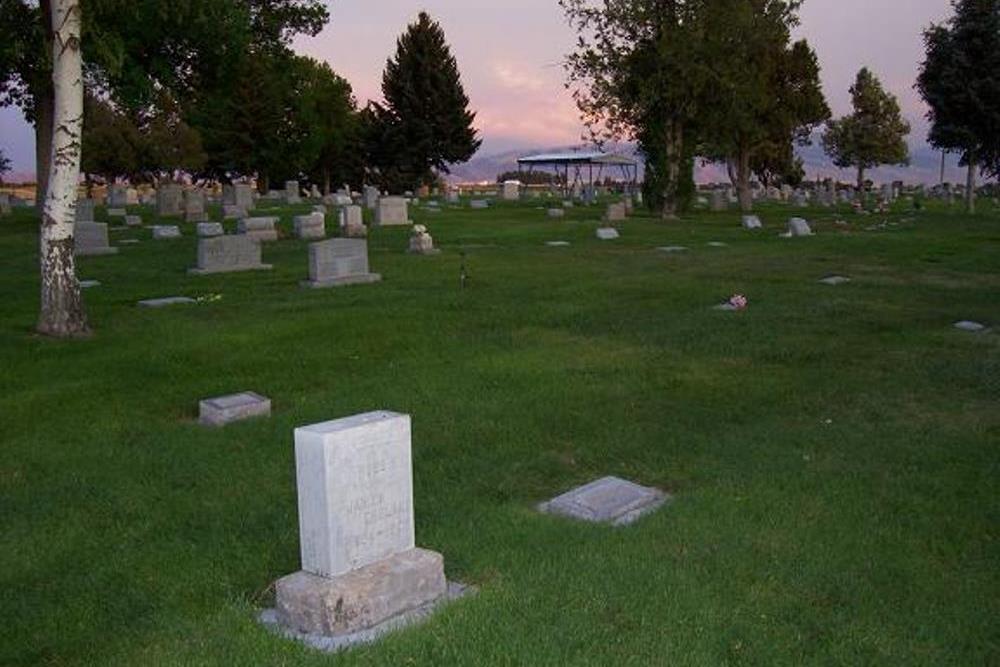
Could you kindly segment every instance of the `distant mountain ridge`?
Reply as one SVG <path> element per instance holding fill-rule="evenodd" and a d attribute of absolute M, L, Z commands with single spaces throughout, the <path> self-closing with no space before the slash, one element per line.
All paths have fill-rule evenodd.
<path fill-rule="evenodd" d="M 453 166 L 448 181 L 457 183 L 495 182 L 498 175 L 508 171 L 517 171 L 517 158 L 533 154 L 571 152 L 592 149 L 586 146 L 568 146 L 542 147 L 535 149 L 513 150 L 475 157 L 467 163 Z M 890 182 L 900 180 L 908 183 L 933 185 L 940 181 L 941 153 L 925 145 L 911 148 L 910 165 L 905 167 L 888 166 L 869 171 L 865 176 L 877 183 Z M 808 180 L 835 178 L 844 183 L 853 183 L 856 177 L 852 169 L 837 169 L 825 155 L 817 139 L 812 145 L 798 148 L 797 153 L 803 160 Z M 728 183 L 728 176 L 724 167 L 718 164 L 704 164 L 696 163 L 695 179 L 699 183 Z M 958 167 L 958 155 L 947 156 L 945 180 L 954 183 L 965 183 L 965 169 Z M 640 164 L 640 180 L 642 176 L 642 160 L 631 143 L 605 147 L 607 152 L 623 153 L 637 158 Z M 611 177 L 619 175 L 612 172 Z"/>

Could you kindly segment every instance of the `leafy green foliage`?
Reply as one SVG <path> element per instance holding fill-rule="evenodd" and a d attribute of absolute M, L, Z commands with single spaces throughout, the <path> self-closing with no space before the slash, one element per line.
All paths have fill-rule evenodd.
<path fill-rule="evenodd" d="M 864 188 L 864 171 L 883 164 L 906 165 L 909 160 L 905 137 L 910 131 L 910 126 L 902 117 L 897 98 L 884 90 L 880 82 L 869 69 L 861 68 L 850 90 L 853 108 L 853 114 L 829 122 L 822 139 L 824 149 L 838 168 L 855 167 L 858 171 L 858 189 Z"/>
<path fill-rule="evenodd" d="M 945 24 L 932 26 L 924 34 L 926 54 L 917 82 L 917 88 L 929 107 L 928 118 L 931 122 L 929 141 L 933 146 L 949 151 L 961 152 L 964 163 L 973 162 L 995 177 L 1000 177 L 1000 0 L 956 0 L 954 4 L 955 14 Z"/>
<path fill-rule="evenodd" d="M 383 188 L 397 191 L 436 182 L 435 172 L 449 174 L 449 165 L 468 161 L 482 144 L 474 127 L 475 115 L 469 108 L 469 100 L 462 85 L 457 62 L 450 50 L 441 26 L 425 12 L 421 12 L 416 20 L 397 41 L 396 54 L 387 61 L 382 81 L 383 103 L 372 103 L 364 117 L 369 162 Z"/>

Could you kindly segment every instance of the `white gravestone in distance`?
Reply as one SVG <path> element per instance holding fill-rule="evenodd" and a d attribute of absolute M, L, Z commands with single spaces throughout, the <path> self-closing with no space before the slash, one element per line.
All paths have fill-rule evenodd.
<path fill-rule="evenodd" d="M 550 218 L 563 218 L 565 214 L 564 209 L 560 208 L 553 208 L 547 210 L 547 216 Z"/>
<path fill-rule="evenodd" d="M 384 197 L 378 200 L 375 216 L 375 224 L 381 226 L 398 226 L 411 224 L 408 214 L 407 202 L 405 198 L 399 197 Z"/>
<path fill-rule="evenodd" d="M 183 188 L 178 184 L 163 184 L 157 190 L 157 216 L 180 216 L 183 212 L 182 208 Z"/>
<path fill-rule="evenodd" d="M 108 195 L 108 207 L 117 209 L 124 208 L 128 205 L 128 189 L 125 185 L 115 185 L 109 186 Z"/>
<path fill-rule="evenodd" d="M 285 184 L 285 189 L 283 194 L 287 205 L 296 205 L 301 203 L 301 198 L 298 181 L 287 181 Z"/>
<path fill-rule="evenodd" d="M 81 199 L 76 202 L 75 217 L 75 222 L 94 222 L 95 201 L 91 199 Z"/>
<path fill-rule="evenodd" d="M 76 222 L 75 226 L 74 239 L 74 254 L 78 256 L 89 256 L 114 254 L 118 253 L 118 249 L 110 246 L 108 240 L 108 227 L 106 223 L 86 222 Z"/>
<path fill-rule="evenodd" d="M 349 238 L 367 238 L 367 228 L 364 224 L 363 219 L 363 212 L 361 207 L 356 205 L 350 205 L 339 209 L 338 215 L 342 236 Z"/>
<path fill-rule="evenodd" d="M 440 250 L 434 248 L 433 239 L 425 226 L 417 224 L 413 228 L 410 240 L 408 252 L 412 254 L 431 255 L 439 254 Z"/>
<path fill-rule="evenodd" d="M 194 188 L 185 191 L 183 196 L 184 202 L 184 216 L 186 222 L 202 222 L 207 220 L 205 205 L 205 194 L 200 188 Z"/>
<path fill-rule="evenodd" d="M 261 263 L 261 249 L 260 242 L 248 235 L 234 235 L 199 239 L 197 257 L 197 267 L 189 270 L 190 274 L 197 275 L 258 270 L 270 270 L 272 266 Z"/>
<path fill-rule="evenodd" d="M 608 222 L 618 222 L 626 220 L 627 214 L 625 203 L 621 202 L 619 203 L 610 204 L 607 209 L 604 220 Z"/>
<path fill-rule="evenodd" d="M 302 287 L 317 288 L 337 287 L 348 285 L 373 283 L 381 280 L 381 275 L 369 272 L 367 249 L 367 241 L 363 239 L 345 239 L 340 238 L 309 244 L 309 280 L 301 283 Z"/>
<path fill-rule="evenodd" d="M 274 225 L 279 221 L 277 217 L 254 217 L 241 220 L 237 223 L 237 234 L 249 236 L 259 241 L 264 242 L 276 241 L 278 238 L 278 233 Z"/>
<path fill-rule="evenodd" d="M 657 509 L 669 500 L 670 496 L 658 489 L 645 487 L 614 477 L 606 477 L 572 490 L 538 506 L 539 511 L 592 522 L 609 523 L 616 526 L 626 525 Z"/>
<path fill-rule="evenodd" d="M 763 227 L 762 223 L 759 217 L 755 215 L 744 215 L 742 218 L 742 225 L 745 230 L 753 230 L 762 229 Z"/>
<path fill-rule="evenodd" d="M 178 226 L 172 225 L 155 225 L 151 227 L 152 233 L 153 240 L 162 240 L 180 238 L 181 236 L 181 232 Z"/>
<path fill-rule="evenodd" d="M 364 632 L 447 597 L 448 591 L 441 554 L 415 547 L 410 416 L 379 411 L 295 429 L 295 450 L 302 570 L 276 581 L 276 614 L 279 625 L 295 632 L 328 637 L 341 637 Z"/>
<path fill-rule="evenodd" d="M 987 329 L 986 325 L 974 321 L 964 320 L 955 323 L 953 326 L 957 329 L 968 332 L 981 332 Z"/>
<path fill-rule="evenodd" d="M 514 180 L 504 181 L 502 188 L 502 199 L 506 201 L 517 201 L 520 196 L 520 191 L 523 184 L 519 181 Z"/>
<path fill-rule="evenodd" d="M 130 227 L 142 227 L 143 223 L 142 217 L 137 215 L 127 215 L 125 218 L 125 224 Z"/>
<path fill-rule="evenodd" d="M 269 416 L 271 412 L 271 400 L 253 392 L 244 392 L 242 393 L 202 400 L 199 404 L 199 421 L 202 425 L 215 426 L 222 426 L 237 421 L 262 416 Z"/>
<path fill-rule="evenodd" d="M 205 238 L 210 238 L 224 235 L 224 229 L 222 223 L 214 222 L 201 222 L 196 224 L 196 232 L 198 237 Z"/>
<path fill-rule="evenodd" d="M 303 216 L 296 216 L 293 220 L 294 233 L 297 238 L 307 240 L 313 240 L 322 239 L 326 237 L 325 218 L 323 213 L 315 212 L 311 214 Z"/>
<path fill-rule="evenodd" d="M 790 237 L 804 237 L 814 235 L 807 221 L 801 218 L 791 218 L 788 223 L 787 231 L 786 235 Z"/>
<path fill-rule="evenodd" d="M 598 239 L 603 240 L 614 240 L 619 238 L 619 234 L 617 230 L 613 228 L 600 228 L 596 230 L 596 235 Z"/>

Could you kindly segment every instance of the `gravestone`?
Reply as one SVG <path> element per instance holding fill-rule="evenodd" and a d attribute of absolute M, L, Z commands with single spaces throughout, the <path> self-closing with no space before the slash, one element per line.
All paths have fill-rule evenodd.
<path fill-rule="evenodd" d="M 487 209 L 489 206 L 489 202 L 485 200 L 470 200 L 470 208 L 479 210 L 483 209 Z"/>
<path fill-rule="evenodd" d="M 596 231 L 596 235 L 598 239 L 603 240 L 614 240 L 619 238 L 620 236 L 617 230 L 613 228 L 598 228 Z"/>
<path fill-rule="evenodd" d="M 842 276 L 836 275 L 832 275 L 824 278 L 818 281 L 822 284 L 833 286 L 844 284 L 850 282 L 850 278 Z"/>
<path fill-rule="evenodd" d="M 212 222 L 203 222 L 196 225 L 196 232 L 198 237 L 205 238 L 217 237 L 225 234 L 222 223 Z"/>
<path fill-rule="evenodd" d="M 456 204 L 460 202 L 460 193 L 458 190 L 450 189 L 447 193 L 446 197 L 446 201 L 452 204 Z"/>
<path fill-rule="evenodd" d="M 248 216 L 248 211 L 235 204 L 223 204 L 223 220 L 238 220 Z"/>
<path fill-rule="evenodd" d="M 627 213 L 625 203 L 615 203 L 609 205 L 605 215 L 604 220 L 608 222 L 617 222 L 626 220 Z"/>
<path fill-rule="evenodd" d="M 382 280 L 380 275 L 369 272 L 367 242 L 363 239 L 338 239 L 309 244 L 309 280 L 301 283 L 302 287 L 319 288 L 335 287 L 347 285 L 373 283 Z"/>
<path fill-rule="evenodd" d="M 606 523 L 616 526 L 627 525 L 656 510 L 670 500 L 670 496 L 659 489 L 641 486 L 626 480 L 613 477 L 606 477 L 572 490 L 538 506 L 538 511 L 596 523 Z"/>
<path fill-rule="evenodd" d="M 261 246 L 259 241 L 247 235 L 232 235 L 199 239 L 197 253 L 197 267 L 189 270 L 191 275 L 201 275 L 258 270 L 270 270 L 272 266 L 261 263 Z"/>
<path fill-rule="evenodd" d="M 117 209 L 122 209 L 128 206 L 128 188 L 124 185 L 116 185 L 118 184 L 109 186 L 108 195 L 108 200 L 107 205 L 112 208 Z"/>
<path fill-rule="evenodd" d="M 657 248 L 659 250 L 663 252 L 670 253 L 675 253 L 684 252 L 688 250 L 688 248 L 683 246 L 665 246 Z"/>
<path fill-rule="evenodd" d="M 152 308 L 159 308 L 173 305 L 196 304 L 197 300 L 187 297 L 166 297 L 164 298 L 160 298 L 143 300 L 138 302 L 139 307 Z"/>
<path fill-rule="evenodd" d="M 179 216 L 183 214 L 183 190 L 181 185 L 177 184 L 162 184 L 157 190 L 157 216 Z"/>
<path fill-rule="evenodd" d="M 288 181 L 285 183 L 284 198 L 287 205 L 296 205 L 301 203 L 301 198 L 298 181 Z"/>
<path fill-rule="evenodd" d="M 759 217 L 755 215 L 744 215 L 742 218 L 742 225 L 745 230 L 753 230 L 762 229 L 763 227 L 762 223 Z"/>
<path fill-rule="evenodd" d="M 80 284 L 81 289 L 88 289 L 101 286 L 100 282 L 96 280 L 81 280 L 79 284 Z"/>
<path fill-rule="evenodd" d="M 124 208 L 108 208 L 107 213 L 108 217 L 125 217 L 127 214 L 127 210 Z"/>
<path fill-rule="evenodd" d="M 178 226 L 168 225 L 154 225 L 152 228 L 152 238 L 155 240 L 166 240 L 180 238 L 181 236 L 181 232 Z"/>
<path fill-rule="evenodd" d="M 342 236 L 349 238 L 367 238 L 367 228 L 364 224 L 363 219 L 363 212 L 361 207 L 356 205 L 352 205 L 341 208 L 338 213 L 339 217 L 339 224 Z"/>
<path fill-rule="evenodd" d="M 370 186 L 364 186 L 363 191 L 364 207 L 370 210 L 375 210 L 379 199 L 379 191 L 377 188 Z"/>
<path fill-rule="evenodd" d="M 801 218 L 791 218 L 788 223 L 786 236 L 793 237 L 804 237 L 814 235 L 807 221 Z"/>
<path fill-rule="evenodd" d="M 727 210 L 728 206 L 727 196 L 725 191 L 716 189 L 711 192 L 711 210 L 718 212 Z"/>
<path fill-rule="evenodd" d="M 185 221 L 189 223 L 196 222 L 202 222 L 207 220 L 205 208 L 205 194 L 200 188 L 192 188 L 184 192 L 184 213 Z"/>
<path fill-rule="evenodd" d="M 74 254 L 78 256 L 90 256 L 114 254 L 118 253 L 118 248 L 110 247 L 108 240 L 108 225 L 104 223 L 88 222 L 76 222 L 74 236 Z"/>
<path fill-rule="evenodd" d="M 293 219 L 294 231 L 296 237 L 300 239 L 307 240 L 323 239 L 326 235 L 325 220 L 325 216 L 321 213 L 314 213 L 304 216 L 297 216 Z"/>
<path fill-rule="evenodd" d="M 313 199 L 322 199 L 322 194 L 318 189 L 317 185 L 313 184 L 310 190 L 310 197 Z"/>
<path fill-rule="evenodd" d="M 269 416 L 271 412 L 271 400 L 254 392 L 244 392 L 235 394 L 199 401 L 199 424 L 218 427 L 224 426 L 230 423 L 256 417 Z"/>
<path fill-rule="evenodd" d="M 131 227 L 141 227 L 143 224 L 143 220 L 141 216 L 135 215 L 129 215 L 125 217 L 125 222 L 126 226 Z"/>
<path fill-rule="evenodd" d="M 408 614 L 449 598 L 441 554 L 415 547 L 410 417 L 406 415 L 379 411 L 295 429 L 295 452 L 300 538 L 301 570 L 275 582 L 276 618 L 279 627 L 306 635 L 345 639 L 357 638 L 404 619 Z"/>
<path fill-rule="evenodd" d="M 502 188 L 502 199 L 506 201 L 517 201 L 520 196 L 520 190 L 522 185 L 520 181 L 508 180 L 503 183 Z"/>
<path fill-rule="evenodd" d="M 547 216 L 550 218 L 563 218 L 565 214 L 564 209 L 560 208 L 547 209 Z"/>
<path fill-rule="evenodd" d="M 85 222 L 94 222 L 95 201 L 91 199 L 81 199 L 76 202 L 75 221 L 76 223 Z"/>
<path fill-rule="evenodd" d="M 248 213 L 254 209 L 254 192 L 252 186 L 247 183 L 235 183 L 233 186 L 234 205 L 244 211 Z"/>
<path fill-rule="evenodd" d="M 569 209 L 574 208 L 574 202 L 570 200 L 564 200 L 562 203 L 562 207 L 565 209 Z"/>
<path fill-rule="evenodd" d="M 407 225 L 411 224 L 408 215 L 407 202 L 405 198 L 399 197 L 384 197 L 378 200 L 375 218 L 375 224 L 379 226 L 394 226 Z"/>
<path fill-rule="evenodd" d="M 569 247 L 571 244 L 565 241 L 549 241 L 544 244 L 548 247 Z"/>
<path fill-rule="evenodd" d="M 245 235 L 262 242 L 277 241 L 278 235 L 275 225 L 279 219 L 275 217 L 255 217 L 242 219 L 237 224 L 237 235 Z"/>
<path fill-rule="evenodd" d="M 987 327 L 981 323 L 973 321 L 964 320 L 955 323 L 954 326 L 957 329 L 968 332 L 983 332 Z"/>
<path fill-rule="evenodd" d="M 424 225 L 415 225 L 410 240 L 408 252 L 412 254 L 430 255 L 439 254 L 440 250 L 434 248 L 433 239 Z"/>

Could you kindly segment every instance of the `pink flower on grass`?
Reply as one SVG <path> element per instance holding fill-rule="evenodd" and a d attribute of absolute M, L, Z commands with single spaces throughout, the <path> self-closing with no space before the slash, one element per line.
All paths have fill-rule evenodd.
<path fill-rule="evenodd" d="M 748 304 L 748 300 L 744 295 L 740 294 L 736 294 L 731 297 L 728 302 L 735 310 L 743 310 L 747 308 Z"/>

